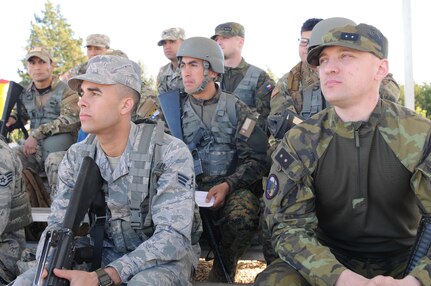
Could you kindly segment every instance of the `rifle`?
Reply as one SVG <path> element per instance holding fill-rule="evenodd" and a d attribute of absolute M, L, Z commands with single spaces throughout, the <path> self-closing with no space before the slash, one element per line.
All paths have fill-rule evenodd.
<path fill-rule="evenodd" d="M 13 130 L 18 128 L 22 130 L 26 139 L 28 137 L 28 133 L 24 126 L 24 125 L 21 119 L 21 115 L 22 103 L 20 97 L 21 93 L 22 95 L 23 88 L 21 85 L 13 81 L 10 81 L 9 84 L 7 95 L 4 107 L 0 124 L 0 135 L 7 139 L 7 134 Z M 16 111 L 17 109 L 18 117 L 16 123 L 11 126 L 7 127 L 6 126 L 12 110 L 16 106 L 17 106 Z"/>
<path fill-rule="evenodd" d="M 302 122 L 303 120 L 302 118 L 290 110 L 286 108 L 283 112 L 268 116 L 267 121 L 269 130 L 275 139 L 282 139 L 287 131 L 288 131 L 293 127 L 298 124 Z"/>
<path fill-rule="evenodd" d="M 416 266 L 420 259 L 427 255 L 429 250 L 431 247 L 431 216 L 423 216 L 420 222 L 417 232 L 416 240 L 405 271 L 403 277 L 407 276 L 413 269 Z"/>
<path fill-rule="evenodd" d="M 98 167 L 92 158 L 87 156 L 83 160 L 80 168 L 75 186 L 63 221 L 62 228 L 47 232 L 44 242 L 40 259 L 38 263 L 37 270 L 33 284 L 35 286 L 48 286 L 69 285 L 69 281 L 55 276 L 53 272 L 53 268 L 64 269 L 71 269 L 72 263 L 74 259 L 75 251 L 74 236 L 96 196 L 102 192 L 103 180 Z M 42 274 L 45 269 L 48 271 L 48 276 L 42 280 Z"/>

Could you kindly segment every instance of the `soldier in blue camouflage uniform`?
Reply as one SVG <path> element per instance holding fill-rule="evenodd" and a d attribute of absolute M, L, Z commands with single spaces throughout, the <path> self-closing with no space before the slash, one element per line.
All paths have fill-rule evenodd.
<path fill-rule="evenodd" d="M 431 164 L 431 122 L 410 110 L 378 96 L 381 82 L 388 73 L 387 40 L 379 30 L 367 24 L 358 24 L 334 28 L 323 36 L 321 44 L 309 52 L 307 60 L 311 65 L 318 66 L 322 92 L 331 106 L 290 130 L 283 139 L 273 156 L 273 163 L 265 192 L 266 220 L 272 233 L 273 244 L 280 258 L 271 264 L 257 279 L 255 285 L 417 285 L 431 285 L 431 252 L 421 259 L 408 276 L 402 277 L 415 239 L 420 215 L 431 215 L 431 194 L 430 190 Z"/>
<path fill-rule="evenodd" d="M 180 28 L 170 28 L 163 31 L 161 36 L 161 40 L 158 42 L 158 46 L 162 46 L 164 54 L 168 58 L 170 62 L 164 66 L 160 68 L 157 78 L 157 86 L 158 94 L 161 94 L 170 91 L 179 89 L 183 89 L 180 72 L 178 68 L 178 60 L 176 56 L 178 50 L 181 44 L 185 39 L 185 33 L 184 29 Z"/>
<path fill-rule="evenodd" d="M 193 268 L 197 266 L 200 250 L 197 241 L 199 234 L 199 221 L 194 220 L 196 211 L 194 197 L 195 182 L 192 157 L 184 143 L 177 139 L 161 132 L 159 137 L 155 137 L 158 132 L 153 132 L 150 138 L 143 136 L 146 124 L 135 125 L 131 120 L 131 115 L 137 108 L 141 86 L 141 70 L 137 64 L 125 58 L 105 55 L 95 57 L 90 60 L 86 74 L 72 78 L 68 83 L 71 88 L 80 92 L 80 117 L 84 131 L 95 135 L 89 136 L 84 141 L 73 145 L 68 151 L 59 168 L 59 183 L 58 194 L 52 204 L 47 230 L 55 229 L 63 220 L 84 154 L 88 153 L 93 155 L 105 182 L 106 215 L 105 234 L 102 263 L 104 267 L 96 273 L 77 270 L 55 270 L 56 275 L 67 279 L 74 285 L 100 285 L 103 278 L 106 285 L 192 285 L 189 281 Z M 143 163 L 146 157 L 152 158 L 151 154 L 155 144 L 160 144 L 160 158 L 161 174 L 156 184 L 156 193 L 146 206 L 144 200 L 148 195 L 148 183 L 150 168 L 146 166 L 145 174 L 132 172 L 132 162 L 151 164 L 151 160 Z M 141 216 L 146 217 L 149 208 L 153 225 L 152 234 L 136 228 L 132 206 L 137 204 Z M 35 270 L 31 269 L 18 278 L 15 285 L 31 285 Z M 146 151 L 139 149 L 141 141 L 149 143 L 147 156 L 140 153 Z M 137 189 L 141 200 L 132 201 L 131 195 L 136 199 Z M 37 258 L 40 254 L 42 242 L 38 247 Z M 88 149 L 89 145 L 95 148 Z M 88 141 L 93 138 L 93 142 Z"/>
<path fill-rule="evenodd" d="M 22 166 L 20 161 L 9 146 L 0 138 L 0 155 L 1 159 L 0 166 L 0 285 L 5 285 L 16 277 L 19 273 L 16 263 L 20 259 L 22 251 L 25 247 L 25 240 L 24 227 L 31 222 L 31 213 L 29 200 L 24 187 L 21 174 L 22 170 Z"/>
<path fill-rule="evenodd" d="M 232 93 L 239 97 L 242 101 L 248 105 L 251 110 L 259 114 L 258 125 L 266 131 L 266 119 L 270 112 L 270 101 L 271 93 L 275 85 L 274 79 L 273 81 L 266 72 L 259 68 L 246 62 L 242 56 L 242 50 L 244 43 L 245 32 L 244 28 L 241 24 L 233 22 L 229 22 L 218 25 L 215 29 L 215 33 L 211 38 L 217 42 L 223 50 L 225 61 L 225 67 L 223 75 L 221 77 L 220 86 L 223 91 Z"/>
<path fill-rule="evenodd" d="M 219 227 L 221 236 L 220 247 L 222 259 L 232 281 L 235 276 L 237 261 L 249 246 L 252 237 L 258 227 L 259 205 L 257 196 L 249 187 L 269 171 L 266 158 L 267 141 L 266 134 L 257 125 L 257 119 L 255 115 L 241 100 L 222 91 L 216 82 L 224 70 L 224 63 L 222 50 L 215 42 L 207 38 L 199 37 L 193 37 L 184 41 L 178 52 L 181 74 L 186 94 L 182 101 L 182 109 L 181 122 L 184 141 L 189 147 L 194 155 L 197 185 L 199 190 L 208 192 L 207 199 L 215 198 L 211 214 Z M 215 259 L 209 278 L 210 281 L 227 281 L 220 269 L 219 261 Z"/>
<path fill-rule="evenodd" d="M 50 190 L 55 189 L 57 177 L 57 168 L 52 166 L 52 164 L 45 165 L 45 160 L 48 155 L 58 157 L 60 159 L 50 160 L 59 162 L 67 149 L 74 141 L 80 125 L 78 114 L 79 110 L 77 103 L 79 98 L 76 92 L 72 91 L 68 86 L 57 77 L 53 75 L 54 64 L 51 56 L 48 50 L 42 47 L 34 47 L 29 50 L 26 56 L 28 64 L 28 72 L 32 81 L 21 95 L 22 105 L 22 121 L 30 120 L 30 136 L 25 140 L 24 144 L 15 149 L 22 163 L 24 169 L 27 168 L 31 169 L 36 175 L 45 170 L 47 174 Z M 17 118 L 18 110 L 14 109 L 8 121 L 7 125 L 11 125 L 15 123 Z M 58 151 L 61 153 L 52 154 Z"/>

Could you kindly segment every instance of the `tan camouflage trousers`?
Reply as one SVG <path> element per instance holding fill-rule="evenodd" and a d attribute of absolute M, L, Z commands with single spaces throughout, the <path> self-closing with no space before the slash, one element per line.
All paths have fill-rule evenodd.
<path fill-rule="evenodd" d="M 337 254 L 335 256 L 345 267 L 369 279 L 379 275 L 389 276 L 400 279 L 407 265 L 409 253 L 398 256 L 378 259 L 354 259 L 347 255 Z M 304 277 L 292 267 L 290 265 L 279 258 L 277 259 L 262 272 L 257 276 L 254 285 L 257 286 L 265 286 L 269 285 L 276 286 L 310 286 L 305 277 Z M 322 273 L 318 276 L 323 277 L 327 274 L 330 274 L 330 269 L 321 269 Z"/>
<path fill-rule="evenodd" d="M 216 211 L 212 211 L 211 215 L 215 224 L 219 231 L 220 235 L 220 250 L 223 261 L 227 269 L 229 275 L 233 282 L 236 272 L 236 268 L 238 260 L 245 252 L 250 245 L 252 238 L 257 231 L 259 220 L 259 212 L 260 210 L 258 198 L 249 190 L 245 189 L 239 189 L 227 196 L 224 207 Z M 226 282 L 226 279 L 221 270 L 218 262 L 215 258 L 212 270 L 209 275 L 209 281 L 216 282 Z"/>

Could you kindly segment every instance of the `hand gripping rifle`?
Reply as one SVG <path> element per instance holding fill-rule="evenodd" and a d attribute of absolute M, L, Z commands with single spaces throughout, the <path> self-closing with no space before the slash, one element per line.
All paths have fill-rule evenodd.
<path fill-rule="evenodd" d="M 98 167 L 92 158 L 87 156 L 83 160 L 79 172 L 63 222 L 62 228 L 46 232 L 45 239 L 41 255 L 38 263 L 36 275 L 33 284 L 35 286 L 50 286 L 69 285 L 69 281 L 55 276 L 53 272 L 53 268 L 64 269 L 71 269 L 72 263 L 74 259 L 75 251 L 74 236 L 90 207 L 98 194 L 102 192 L 103 180 Z M 45 269 L 48 271 L 48 276 L 42 280 L 42 274 Z"/>
<path fill-rule="evenodd" d="M 21 119 L 21 114 L 22 104 L 20 96 L 24 88 L 19 84 L 13 81 L 10 81 L 9 84 L 7 95 L 4 107 L 0 124 L 0 133 L 3 138 L 7 139 L 7 134 L 13 130 L 18 128 L 22 130 L 26 139 L 28 137 L 28 133 L 24 126 L 24 125 Z M 14 125 L 7 127 L 6 126 L 12 110 L 16 106 L 18 118 L 16 118 L 16 122 Z"/>

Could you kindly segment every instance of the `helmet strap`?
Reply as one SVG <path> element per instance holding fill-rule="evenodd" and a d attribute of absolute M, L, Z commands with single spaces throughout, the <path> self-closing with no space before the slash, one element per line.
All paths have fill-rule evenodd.
<path fill-rule="evenodd" d="M 190 92 L 190 94 L 197 94 L 202 92 L 210 81 L 214 81 L 210 79 L 208 73 L 209 75 L 209 66 L 210 66 L 209 62 L 204 60 L 203 62 L 204 68 L 204 79 L 199 87 L 194 91 Z"/>

